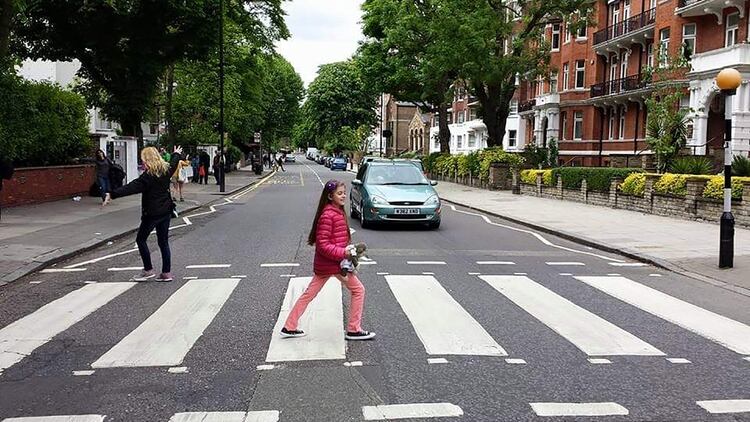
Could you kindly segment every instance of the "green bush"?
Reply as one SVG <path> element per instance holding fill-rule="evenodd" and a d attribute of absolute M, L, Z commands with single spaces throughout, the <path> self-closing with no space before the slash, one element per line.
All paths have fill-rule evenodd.
<path fill-rule="evenodd" d="M 72 159 L 91 155 L 92 142 L 88 134 L 88 115 L 83 97 L 73 92 L 67 91 L 51 84 L 26 81 L 13 74 L 0 71 L 0 90 L 3 96 L 3 104 L 0 108 L 0 151 L 3 157 L 12 161 L 18 166 L 38 166 L 68 164 Z"/>
<path fill-rule="evenodd" d="M 661 194 L 669 194 L 683 196 L 687 194 L 687 176 L 680 174 L 664 173 L 654 185 L 654 191 Z"/>
<path fill-rule="evenodd" d="M 630 195 L 643 196 L 645 189 L 645 182 L 646 178 L 645 173 L 635 172 L 637 173 L 632 173 L 626 177 L 622 184 L 619 187 L 621 192 Z"/>
<path fill-rule="evenodd" d="M 724 191 L 724 175 L 719 175 L 711 178 L 707 183 L 703 193 L 703 197 L 721 200 L 723 199 Z M 732 199 L 741 199 L 743 192 L 743 181 L 747 182 L 750 181 L 750 177 L 732 177 L 731 183 L 732 193 Z"/>
<path fill-rule="evenodd" d="M 458 168 L 458 176 L 462 177 L 471 175 L 473 177 L 479 176 L 480 168 L 481 165 L 480 160 L 480 156 L 479 152 L 473 152 L 466 155 L 461 155 L 457 156 Z"/>
<path fill-rule="evenodd" d="M 431 173 L 431 174 L 436 172 L 434 166 L 435 165 L 435 161 L 438 157 L 442 155 L 442 153 L 440 152 L 435 152 L 431 153 L 422 159 L 423 166 L 426 172 Z"/>
<path fill-rule="evenodd" d="M 518 154 L 510 153 L 505 151 L 500 148 L 493 147 L 482 150 L 479 154 L 480 167 L 479 172 L 482 180 L 489 180 L 489 170 L 492 163 L 495 162 L 507 164 L 512 168 L 519 168 L 525 161 L 523 157 Z"/>
<path fill-rule="evenodd" d="M 675 159 L 670 166 L 670 170 L 672 173 L 696 175 L 710 175 L 713 171 L 713 161 L 707 157 L 699 156 L 688 156 Z"/>
<path fill-rule="evenodd" d="M 536 184 L 536 178 L 537 174 L 542 174 L 542 184 L 546 186 L 553 186 L 553 180 L 552 176 L 553 172 L 552 169 L 539 170 L 530 169 L 520 171 L 520 178 L 523 183 L 532 184 Z"/>
<path fill-rule="evenodd" d="M 750 177 L 750 160 L 746 157 L 738 155 L 734 157 L 732 164 L 732 174 L 735 176 L 746 177 Z"/>
<path fill-rule="evenodd" d="M 628 168 L 590 167 L 560 167 L 552 169 L 551 176 L 552 180 L 557 180 L 558 176 L 562 177 L 562 183 L 564 188 L 569 189 L 580 189 L 584 178 L 587 182 L 587 189 L 590 191 L 597 191 L 604 192 L 609 190 L 613 178 L 625 178 L 635 172 L 642 172 L 642 169 Z"/>

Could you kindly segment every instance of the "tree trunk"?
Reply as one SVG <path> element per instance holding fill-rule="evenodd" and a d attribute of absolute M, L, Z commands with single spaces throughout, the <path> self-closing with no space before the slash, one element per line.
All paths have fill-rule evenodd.
<path fill-rule="evenodd" d="M 167 85 L 165 107 L 165 118 L 167 129 L 167 143 L 172 146 L 176 141 L 176 129 L 173 124 L 173 109 L 172 104 L 174 80 L 174 65 L 170 65 L 167 70 Z"/>
<path fill-rule="evenodd" d="M 0 64 L 4 65 L 9 55 L 9 47 L 12 19 L 15 12 L 15 0 L 0 0 Z"/>
<path fill-rule="evenodd" d="M 474 90 L 481 105 L 483 110 L 483 121 L 487 128 L 488 134 L 487 147 L 503 147 L 503 140 L 506 130 L 507 119 L 510 113 L 510 104 L 515 91 L 515 80 L 511 82 L 491 84 L 486 85 L 480 82 L 474 83 Z"/>
<path fill-rule="evenodd" d="M 448 105 L 445 101 L 438 103 L 438 112 L 439 134 L 439 140 L 441 152 L 450 154 L 450 130 L 448 125 L 447 114 Z"/>
<path fill-rule="evenodd" d="M 141 123 L 142 119 L 140 116 L 131 116 L 133 115 L 121 118 L 120 123 L 123 136 L 129 136 L 136 137 L 138 141 L 138 152 L 144 147 L 143 136 L 143 132 L 141 127 Z"/>

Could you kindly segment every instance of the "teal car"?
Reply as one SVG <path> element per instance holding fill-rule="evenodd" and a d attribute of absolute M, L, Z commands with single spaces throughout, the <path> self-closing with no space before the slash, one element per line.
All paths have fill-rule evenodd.
<path fill-rule="evenodd" d="M 439 228 L 441 221 L 441 202 L 434 187 L 438 182 L 427 180 L 418 167 L 407 161 L 371 161 L 362 165 L 358 171 L 356 179 L 352 181 L 352 186 L 350 194 L 350 205 L 351 217 L 359 220 L 361 225 L 364 229 L 373 223 L 425 223 L 431 228 Z"/>

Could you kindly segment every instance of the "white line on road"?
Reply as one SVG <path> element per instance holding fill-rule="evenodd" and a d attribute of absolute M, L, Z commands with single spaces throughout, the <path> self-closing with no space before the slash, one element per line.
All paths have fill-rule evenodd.
<path fill-rule="evenodd" d="M 482 273 L 476 272 L 468 272 L 468 275 L 479 275 Z"/>
<path fill-rule="evenodd" d="M 665 320 L 716 342 L 738 353 L 745 355 L 750 354 L 750 326 L 709 311 L 692 304 L 673 297 L 657 290 L 638 283 L 624 277 L 581 277 L 577 277 L 577 279 L 603 292 Z"/>
<path fill-rule="evenodd" d="M 610 364 L 612 363 L 609 359 L 603 358 L 588 358 L 589 363 L 594 364 Z"/>
<path fill-rule="evenodd" d="M 63 267 L 67 269 L 71 268 L 75 268 L 90 264 L 96 263 L 113 257 L 119 256 L 138 251 L 137 247 L 131 249 L 112 254 L 107 255 L 86 261 L 71 265 Z"/>
<path fill-rule="evenodd" d="M 363 366 L 363 362 L 359 361 L 353 361 L 351 362 L 344 362 L 343 366 L 344 365 L 346 367 L 359 367 Z"/>
<path fill-rule="evenodd" d="M 344 359 L 346 355 L 346 346 L 342 327 L 343 313 L 341 283 L 334 279 L 328 281 L 316 297 L 309 305 L 306 311 L 299 321 L 299 329 L 304 330 L 307 336 L 299 338 L 281 338 L 280 332 L 293 305 L 306 289 L 313 277 L 297 277 L 290 280 L 271 339 L 266 358 L 266 362 Z"/>
<path fill-rule="evenodd" d="M 259 266 L 263 268 L 284 267 L 299 267 L 300 263 L 264 263 Z"/>
<path fill-rule="evenodd" d="M 492 287 L 527 312 L 590 356 L 627 355 L 652 356 L 663 356 L 664 353 L 624 330 L 539 284 L 525 276 L 497 275 L 485 275 L 479 277 Z"/>
<path fill-rule="evenodd" d="M 604 402 L 602 403 L 530 403 L 531 407 L 538 416 L 543 416 L 547 417 L 552 416 L 565 416 L 569 417 L 584 416 L 622 416 L 630 414 L 625 407 L 613 402 Z"/>
<path fill-rule="evenodd" d="M 112 272 L 132 271 L 136 271 L 143 270 L 143 267 L 112 267 L 107 269 L 107 271 Z"/>
<path fill-rule="evenodd" d="M 187 412 L 174 414 L 169 420 L 169 422 L 278 422 L 280 413 L 275 411 L 227 412 Z"/>
<path fill-rule="evenodd" d="M 81 272 L 86 271 L 86 268 L 48 268 L 50 269 L 45 269 L 40 272 L 43 273 L 54 273 L 73 272 Z"/>
<path fill-rule="evenodd" d="M 442 261 L 407 261 L 408 266 L 409 265 L 446 265 L 446 262 Z"/>
<path fill-rule="evenodd" d="M 674 364 L 687 364 L 691 363 L 691 361 L 687 359 L 683 358 L 667 358 L 667 361 Z"/>
<path fill-rule="evenodd" d="M 88 415 L 68 415 L 46 416 L 29 417 L 7 418 L 2 420 L 2 422 L 103 422 L 105 418 L 105 415 L 96 415 L 90 414 Z"/>
<path fill-rule="evenodd" d="M 95 370 L 80 370 L 78 371 L 74 371 L 71 373 L 75 376 L 89 376 L 95 373 Z"/>
<path fill-rule="evenodd" d="M 585 263 L 579 262 L 546 262 L 546 265 L 553 266 L 585 266 Z"/>
<path fill-rule="evenodd" d="M 528 363 L 523 359 L 517 358 L 509 358 L 505 359 L 506 363 L 511 364 L 524 364 Z"/>
<path fill-rule="evenodd" d="M 186 276 L 182 278 L 184 279 L 182 280 L 195 280 L 199 278 L 196 276 Z"/>
<path fill-rule="evenodd" d="M 662 277 L 662 275 L 660 274 L 653 273 L 655 274 L 649 274 L 649 277 Z"/>
<path fill-rule="evenodd" d="M 527 275 L 527 273 L 523 272 L 515 272 L 514 275 Z"/>
<path fill-rule="evenodd" d="M 449 361 L 445 358 L 427 358 L 428 364 L 447 364 L 448 362 Z"/>
<path fill-rule="evenodd" d="M 208 327 L 238 284 L 239 279 L 204 279 L 188 281 L 155 312 L 137 328 L 92 364 L 92 368 L 162 366 L 176 366 L 181 364 L 185 356 L 204 331 Z"/>
<path fill-rule="evenodd" d="M 102 284 L 89 284 L 43 306 L 36 311 L 0 329 L 0 372 L 15 364 L 60 333 L 66 330 L 138 283 L 117 282 Z"/>
<path fill-rule="evenodd" d="M 422 272 L 422 275 L 435 275 L 435 273 L 433 272 Z"/>
<path fill-rule="evenodd" d="M 220 268 L 227 268 L 231 267 L 231 264 L 198 264 L 196 265 L 188 265 L 184 268 L 189 269 L 201 269 Z"/>
<path fill-rule="evenodd" d="M 43 282 L 41 281 L 30 281 L 29 284 L 40 284 Z"/>
<path fill-rule="evenodd" d="M 231 278 L 238 278 L 242 279 L 247 278 L 247 275 L 232 275 Z"/>
<path fill-rule="evenodd" d="M 360 261 L 359 264 L 362 265 L 375 265 L 378 263 L 375 261 L 369 260 L 371 261 Z"/>
<path fill-rule="evenodd" d="M 621 262 L 610 262 L 609 265 L 620 267 L 638 267 L 647 266 L 647 264 L 643 263 L 639 263 L 627 262 L 629 263 Z"/>
<path fill-rule="evenodd" d="M 715 414 L 738 413 L 750 412 L 750 400 L 744 399 L 738 399 L 736 400 L 717 400 L 697 401 L 696 404 L 704 409 L 709 413 Z"/>
<path fill-rule="evenodd" d="M 386 280 L 393 293 L 415 330 L 429 355 L 462 355 L 507 356 L 506 352 L 484 329 L 445 289 L 433 276 L 413 275 L 388 275 Z"/>
<path fill-rule="evenodd" d="M 507 261 L 477 261 L 476 264 L 481 265 L 516 265 L 515 262 Z"/>
<path fill-rule="evenodd" d="M 294 274 L 282 274 L 278 277 L 285 278 L 289 278 L 296 277 L 296 275 Z"/>
<path fill-rule="evenodd" d="M 177 374 L 181 374 L 188 373 L 188 367 L 182 366 L 180 367 L 172 367 L 168 368 L 168 373 Z"/>
<path fill-rule="evenodd" d="M 411 404 L 384 405 L 372 406 L 363 406 L 362 411 L 365 420 L 388 420 L 399 419 L 422 418 L 455 417 L 463 416 L 463 412 L 460 407 L 450 403 L 415 403 Z"/>
<path fill-rule="evenodd" d="M 571 276 L 574 274 L 570 273 L 559 273 L 560 276 Z"/>
<path fill-rule="evenodd" d="M 385 275 L 389 275 L 389 273 L 387 272 L 377 272 L 376 274 L 381 276 Z"/>
<path fill-rule="evenodd" d="M 260 371 L 271 370 L 275 368 L 275 365 L 271 364 L 263 364 L 265 365 L 260 365 L 256 366 L 256 369 Z"/>
<path fill-rule="evenodd" d="M 750 363 L 750 356 L 745 356 L 747 357 L 743 357 L 743 360 L 749 361 Z"/>

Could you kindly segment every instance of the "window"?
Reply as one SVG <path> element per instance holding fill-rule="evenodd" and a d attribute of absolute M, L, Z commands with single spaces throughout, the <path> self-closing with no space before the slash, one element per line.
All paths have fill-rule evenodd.
<path fill-rule="evenodd" d="M 438 151 L 440 151 L 441 150 L 439 138 L 438 136 L 435 136 L 433 137 L 434 141 L 434 149 Z"/>
<path fill-rule="evenodd" d="M 653 43 L 649 43 L 647 46 L 647 66 L 653 68 L 654 64 L 654 60 Z"/>
<path fill-rule="evenodd" d="M 456 140 L 457 138 L 457 147 L 458 149 L 462 148 L 463 144 L 463 136 L 461 135 L 457 135 Z"/>
<path fill-rule="evenodd" d="M 508 133 L 508 146 L 510 147 L 514 147 L 516 146 L 517 138 L 517 131 L 515 130 L 509 130 Z"/>
<path fill-rule="evenodd" d="M 539 76 L 536 82 L 536 96 L 541 96 L 544 92 L 544 82 L 541 76 Z"/>
<path fill-rule="evenodd" d="M 608 139 L 613 141 L 614 137 L 614 120 L 615 122 L 614 110 L 610 109 L 609 110 L 609 114 L 608 135 Z"/>
<path fill-rule="evenodd" d="M 568 24 L 566 22 L 564 30 L 564 44 L 568 44 L 570 42 L 571 38 L 571 32 Z"/>
<path fill-rule="evenodd" d="M 561 25 L 558 23 L 554 24 L 552 24 L 552 34 L 551 45 L 552 51 L 559 51 L 560 45 L 560 33 Z"/>
<path fill-rule="evenodd" d="M 550 76 L 550 93 L 554 93 L 553 94 L 558 92 L 558 73 L 556 72 L 552 72 Z"/>
<path fill-rule="evenodd" d="M 476 120 L 477 118 L 477 113 L 476 108 L 473 107 L 469 109 L 469 115 L 468 119 L 469 121 Z"/>
<path fill-rule="evenodd" d="M 619 116 L 619 120 L 618 135 L 619 139 L 624 139 L 625 123 L 626 111 L 624 107 L 620 108 Z"/>
<path fill-rule="evenodd" d="M 465 119 L 465 112 L 463 111 L 459 112 L 458 111 L 457 118 L 458 118 L 457 123 L 464 123 Z"/>
<path fill-rule="evenodd" d="M 623 21 L 625 21 L 629 19 L 630 17 L 631 7 L 630 0 L 625 0 L 624 2 Z"/>
<path fill-rule="evenodd" d="M 683 24 L 683 49 L 682 54 L 685 58 L 689 59 L 695 51 L 696 35 L 696 23 L 691 23 L 689 24 Z"/>
<path fill-rule="evenodd" d="M 585 39 L 587 36 L 587 28 L 586 26 L 582 26 L 577 32 L 577 39 Z"/>
<path fill-rule="evenodd" d="M 670 32 L 670 28 L 665 28 L 660 31 L 659 63 L 659 67 L 665 67 L 668 65 L 668 61 Z"/>
<path fill-rule="evenodd" d="M 566 91 L 569 89 L 569 64 L 564 62 L 563 67 L 563 90 Z"/>
<path fill-rule="evenodd" d="M 453 114 L 452 112 L 448 112 L 447 115 L 447 122 L 448 124 L 452 124 L 453 122 Z"/>
<path fill-rule="evenodd" d="M 583 122 L 583 111 L 575 111 L 574 114 L 574 121 L 573 136 L 574 140 L 582 140 Z"/>
<path fill-rule="evenodd" d="M 561 112 L 561 140 L 566 140 L 567 138 L 567 112 Z"/>
<path fill-rule="evenodd" d="M 736 44 L 738 40 L 739 13 L 734 13 L 727 16 L 726 20 L 725 48 Z"/>
<path fill-rule="evenodd" d="M 518 112 L 518 100 L 514 99 L 512 99 L 510 105 L 510 114 L 517 114 Z"/>
<path fill-rule="evenodd" d="M 624 78 L 628 76 L 627 74 L 628 70 L 629 52 L 625 51 L 621 54 L 620 61 L 620 78 Z"/>
<path fill-rule="evenodd" d="M 476 137 L 474 133 L 470 133 L 468 136 L 468 147 L 470 148 L 474 148 L 476 145 Z"/>
<path fill-rule="evenodd" d="M 580 89 L 584 88 L 585 82 L 585 60 L 576 60 L 576 73 L 575 88 Z"/>
<path fill-rule="evenodd" d="M 153 135 L 157 133 L 158 129 L 158 126 L 159 125 L 151 123 L 153 124 L 149 124 L 149 131 L 151 135 Z"/>
<path fill-rule="evenodd" d="M 610 55 L 609 58 L 610 62 L 610 66 L 609 79 L 611 81 L 617 79 L 617 73 L 616 75 L 617 67 L 617 56 L 615 55 Z"/>

